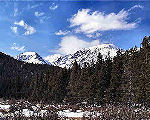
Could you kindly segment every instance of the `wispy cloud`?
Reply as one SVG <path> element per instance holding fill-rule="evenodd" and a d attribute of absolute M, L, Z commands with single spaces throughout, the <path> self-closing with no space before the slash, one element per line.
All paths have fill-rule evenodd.
<path fill-rule="evenodd" d="M 102 34 L 98 32 L 96 32 L 92 34 L 86 34 L 87 37 L 92 38 L 97 38 L 101 36 L 102 36 Z"/>
<path fill-rule="evenodd" d="M 49 8 L 50 10 L 54 10 L 58 8 L 58 5 L 54 5 L 56 4 L 54 2 Z"/>
<path fill-rule="evenodd" d="M 71 32 L 66 30 L 67 31 L 58 30 L 60 31 L 54 33 L 57 35 L 66 35 Z"/>
<path fill-rule="evenodd" d="M 39 5 L 37 4 L 35 5 L 33 5 L 30 7 L 31 9 L 39 7 Z"/>
<path fill-rule="evenodd" d="M 37 17 L 43 16 L 45 13 L 43 12 L 36 12 L 33 14 Z"/>
<path fill-rule="evenodd" d="M 136 28 L 138 23 L 139 23 L 139 19 L 136 19 L 136 20 L 132 22 L 128 22 L 127 20 L 129 19 L 129 11 L 125 11 L 124 9 L 117 13 L 115 13 L 105 14 L 104 12 L 94 11 L 93 12 L 89 9 L 81 9 L 83 10 L 78 10 L 77 14 L 73 15 L 72 18 L 69 19 L 70 23 L 70 27 L 74 28 L 75 32 L 78 33 L 82 33 L 86 35 L 87 36 L 92 37 L 96 35 L 98 36 L 102 35 L 100 33 L 101 31 L 116 30 L 128 30 Z M 136 7 L 142 7 L 140 6 L 133 6 L 132 10 L 133 9 Z M 99 34 L 96 34 L 97 33 Z"/>
<path fill-rule="evenodd" d="M 141 5 L 135 5 L 128 10 L 129 11 L 130 11 L 136 8 L 144 9 L 143 8 L 145 7 Z"/>
<path fill-rule="evenodd" d="M 59 49 L 54 52 L 56 52 L 60 54 L 70 54 L 76 52 L 78 50 L 82 49 L 83 48 L 87 48 L 92 46 L 99 45 L 100 44 L 99 40 L 95 40 L 91 42 L 86 41 L 78 38 L 79 37 L 73 36 L 67 36 L 63 37 L 59 45 L 61 47 Z"/>
<path fill-rule="evenodd" d="M 14 16 L 15 18 L 18 14 L 18 8 L 15 8 L 14 11 Z"/>
<path fill-rule="evenodd" d="M 36 31 L 34 27 L 28 25 L 22 20 L 19 22 L 15 22 L 14 25 L 17 25 L 22 27 L 27 31 L 23 34 L 26 35 L 31 35 L 35 33 Z"/>
<path fill-rule="evenodd" d="M 11 27 L 11 30 L 15 33 L 17 33 L 17 30 L 18 28 L 14 26 L 15 27 Z"/>
<path fill-rule="evenodd" d="M 45 21 L 51 18 L 52 17 L 46 16 L 41 16 L 39 20 L 40 20 L 40 23 L 44 23 L 44 21 Z"/>
<path fill-rule="evenodd" d="M 14 42 L 10 49 L 12 50 L 21 51 L 21 52 L 25 51 L 25 46 L 19 46 L 15 43 Z"/>

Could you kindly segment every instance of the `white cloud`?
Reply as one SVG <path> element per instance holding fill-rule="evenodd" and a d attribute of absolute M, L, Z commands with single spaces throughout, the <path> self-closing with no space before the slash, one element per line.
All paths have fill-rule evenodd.
<path fill-rule="evenodd" d="M 54 33 L 57 35 L 66 35 L 71 32 L 66 30 L 67 31 L 58 30 L 60 31 Z"/>
<path fill-rule="evenodd" d="M 20 22 L 15 22 L 14 24 L 22 27 L 27 31 L 23 34 L 26 35 L 30 35 L 35 33 L 36 31 L 34 27 L 27 25 L 22 19 Z"/>
<path fill-rule="evenodd" d="M 76 51 L 81 49 L 84 48 L 91 47 L 92 46 L 99 45 L 100 44 L 99 40 L 95 40 L 91 42 L 88 42 L 78 38 L 75 36 L 66 36 L 64 37 L 63 37 L 59 45 L 61 47 L 55 52 L 62 54 L 70 54 L 76 52 Z"/>
<path fill-rule="evenodd" d="M 69 18 L 70 23 L 70 27 L 74 27 L 75 28 L 75 32 L 80 33 L 80 32 L 85 34 L 86 35 L 90 35 L 94 34 L 98 32 L 98 33 L 102 31 L 115 30 L 128 30 L 132 29 L 136 27 L 138 22 L 128 22 L 129 15 L 128 11 L 122 10 L 118 13 L 114 13 L 106 14 L 102 12 L 97 11 L 93 12 L 89 9 L 81 9 L 83 10 L 78 10 L 77 14 L 75 14 L 70 20 Z"/>
<path fill-rule="evenodd" d="M 37 17 L 43 16 L 45 14 L 43 12 L 39 13 L 41 12 L 36 12 L 33 14 Z"/>
<path fill-rule="evenodd" d="M 53 3 L 49 8 L 50 10 L 54 10 L 58 8 L 58 5 L 56 5 Z"/>
<path fill-rule="evenodd" d="M 25 23 L 22 19 L 20 22 L 16 22 L 13 24 L 18 25 L 24 27 L 25 25 Z"/>
<path fill-rule="evenodd" d="M 15 33 L 17 33 L 17 27 L 13 26 L 15 27 L 11 27 L 11 30 Z"/>
<path fill-rule="evenodd" d="M 15 42 L 10 49 L 12 50 L 23 51 L 21 52 L 25 51 L 25 46 L 18 46 Z"/>
<path fill-rule="evenodd" d="M 32 27 L 31 26 L 27 26 L 26 28 L 25 26 L 26 32 L 25 31 L 24 35 L 30 35 L 36 32 L 36 30 Z"/>

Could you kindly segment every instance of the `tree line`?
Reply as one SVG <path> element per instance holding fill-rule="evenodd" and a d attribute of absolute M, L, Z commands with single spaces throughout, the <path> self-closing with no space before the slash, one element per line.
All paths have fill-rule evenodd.
<path fill-rule="evenodd" d="M 129 50 L 123 51 L 121 49 L 117 51 L 117 55 L 113 59 L 108 55 L 104 60 L 102 55 L 99 53 L 96 64 L 92 63 L 93 64 L 89 65 L 85 63 L 82 69 L 75 60 L 72 69 L 61 68 L 47 65 L 31 64 L 18 61 L 0 52 L 0 97 L 7 99 L 15 98 L 16 99 L 25 99 L 38 102 L 42 101 L 46 103 L 64 103 L 75 104 L 83 102 L 87 102 L 89 104 L 97 104 L 101 105 L 110 104 L 122 104 L 131 106 L 135 104 L 144 104 L 149 106 L 150 96 L 150 37 L 144 37 L 140 48 L 134 47 Z"/>

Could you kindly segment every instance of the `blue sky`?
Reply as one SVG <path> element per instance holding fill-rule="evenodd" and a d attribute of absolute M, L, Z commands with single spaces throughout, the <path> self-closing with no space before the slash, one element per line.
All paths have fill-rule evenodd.
<path fill-rule="evenodd" d="M 34 51 L 44 57 L 54 54 L 67 54 L 72 53 L 79 49 L 96 45 L 103 43 L 112 43 L 121 48 L 126 49 L 133 47 L 135 45 L 139 46 L 144 36 L 150 36 L 150 2 L 137 1 L 129 2 L 99 1 L 95 2 L 89 1 L 59 1 L 55 2 L 55 1 L 34 2 L 30 1 L 31 2 L 0 2 L 0 51 L 10 55 L 14 56 L 20 53 L 28 51 Z"/>

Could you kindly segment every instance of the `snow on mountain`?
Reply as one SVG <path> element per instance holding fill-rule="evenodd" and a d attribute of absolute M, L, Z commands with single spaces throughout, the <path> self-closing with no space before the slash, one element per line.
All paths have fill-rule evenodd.
<path fill-rule="evenodd" d="M 104 59 L 105 59 L 105 58 L 108 54 L 109 53 L 110 53 L 110 57 L 113 58 L 116 54 L 116 53 L 119 48 L 112 44 L 102 44 L 100 45 L 91 47 L 82 49 L 78 51 L 73 54 L 66 55 L 64 56 L 58 55 L 54 55 L 46 57 L 45 59 L 53 65 L 55 66 L 64 67 L 62 68 L 66 67 L 67 68 L 72 67 L 73 64 L 75 60 L 79 63 L 82 68 L 85 62 L 89 64 L 93 63 L 92 62 L 96 63 L 98 54 L 100 53 L 102 54 Z"/>
<path fill-rule="evenodd" d="M 44 60 L 45 60 L 54 65 L 55 65 L 55 61 L 59 60 L 57 59 L 63 56 L 59 54 L 53 54 L 55 55 L 50 55 L 44 58 Z"/>
<path fill-rule="evenodd" d="M 49 64 L 49 63 L 45 61 L 42 57 L 35 52 L 24 52 L 26 53 L 22 53 L 15 57 L 14 58 L 20 61 L 29 62 L 27 63 L 41 64 Z"/>
<path fill-rule="evenodd" d="M 28 52 L 22 53 L 19 55 L 15 57 L 15 59 L 26 62 L 30 63 L 39 64 L 47 64 L 57 66 L 64 68 L 64 67 L 68 68 L 72 67 L 73 64 L 75 59 L 82 68 L 85 62 L 89 64 L 90 65 L 92 63 L 96 63 L 98 54 L 100 53 L 102 54 L 104 59 L 105 59 L 109 52 L 112 59 L 116 54 L 116 53 L 119 48 L 112 44 L 103 44 L 99 45 L 87 48 L 82 49 L 77 51 L 73 54 L 65 55 L 56 54 L 45 57 L 44 59 L 39 55 L 35 52 Z"/>

